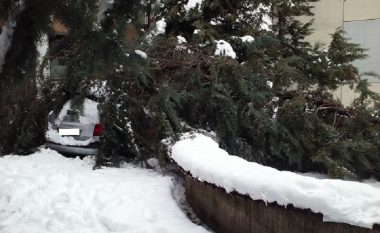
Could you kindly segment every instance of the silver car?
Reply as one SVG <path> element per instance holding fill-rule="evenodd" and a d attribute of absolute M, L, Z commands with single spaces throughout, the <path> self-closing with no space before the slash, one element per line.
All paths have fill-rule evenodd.
<path fill-rule="evenodd" d="M 82 156 L 89 155 L 95 155 L 97 152 L 97 148 L 99 144 L 99 140 L 103 129 L 99 119 L 98 102 L 86 98 L 83 103 L 83 108 L 81 112 L 73 111 L 71 107 L 71 101 L 66 102 L 58 116 L 52 113 L 49 116 L 48 129 L 45 136 L 46 140 L 46 147 L 57 151 L 63 154 L 69 154 Z"/>

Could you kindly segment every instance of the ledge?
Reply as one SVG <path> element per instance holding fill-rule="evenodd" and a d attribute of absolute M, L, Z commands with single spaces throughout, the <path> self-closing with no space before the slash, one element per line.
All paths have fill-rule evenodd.
<path fill-rule="evenodd" d="M 314 213 L 310 210 L 299 209 L 289 205 L 285 207 L 281 206 L 276 203 L 266 203 L 260 200 L 253 200 L 249 197 L 235 192 L 227 193 L 224 189 L 208 183 L 199 181 L 191 176 L 187 173 L 183 173 L 185 176 L 185 191 L 187 199 L 194 211 L 203 222 L 218 233 L 380 233 L 380 226 L 376 225 L 371 229 L 364 228 L 343 223 L 327 222 L 323 222 L 323 215 L 319 213 Z"/>

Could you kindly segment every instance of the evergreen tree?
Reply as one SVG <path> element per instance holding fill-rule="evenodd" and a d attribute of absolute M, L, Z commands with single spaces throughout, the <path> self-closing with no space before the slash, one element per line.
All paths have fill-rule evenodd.
<path fill-rule="evenodd" d="M 2 153 L 16 151 L 26 153 L 42 142 L 47 113 L 54 108 L 58 110 L 66 100 L 73 99 L 78 108 L 97 82 L 104 87 L 104 95 L 99 99 L 104 130 L 96 166 L 110 165 L 117 166 L 124 161 L 142 161 L 151 156 L 159 156 L 162 162 L 170 162 L 163 149 L 163 139 L 176 139 L 181 132 L 198 129 L 216 132 L 220 145 L 230 152 L 246 159 L 281 169 L 305 172 L 314 171 L 325 173 L 333 177 L 367 178 L 373 176 L 380 178 L 379 96 L 371 91 L 364 77 L 352 63 L 357 60 L 365 58 L 364 50 L 344 37 L 344 32 L 340 30 L 333 34 L 330 46 L 325 50 L 319 45 L 312 45 L 304 40 L 311 32 L 311 22 L 301 23 L 299 16 L 312 16 L 312 0 L 235 0 L 204 0 L 195 5 L 186 0 L 145 1 L 115 0 L 113 7 L 99 13 L 99 5 L 97 0 L 26 0 L 24 10 L 17 17 L 17 26 L 0 80 L 1 102 L 0 114 L 6 129 L 0 138 L 4 142 L 1 149 Z M 45 34 L 50 31 L 52 15 L 71 30 L 63 40 L 67 53 L 68 67 L 66 79 L 59 83 L 53 98 L 47 96 L 52 87 L 48 81 L 43 82 L 42 90 L 37 90 L 36 84 L 41 72 L 36 72 L 36 42 Z M 349 84 L 360 94 L 351 107 L 345 107 L 332 97 L 331 92 L 340 86 Z M 166 23 L 165 33 L 159 34 L 151 25 L 159 20 Z M 13 96 L 13 92 L 19 92 L 31 86 L 33 91 L 24 96 Z M 9 6 L 5 4 L 0 6 L 0 12 L 9 12 Z"/>
<path fill-rule="evenodd" d="M 16 0 L 11 0 L 7 1 L 4 1 L 0 2 L 0 31 L 1 29 L 1 25 L 2 27 L 9 18 L 11 16 L 17 12 L 14 11 L 17 11 L 17 6 L 16 2 L 19 2 Z"/>
<path fill-rule="evenodd" d="M 97 166 L 108 165 L 117 166 L 123 161 L 133 161 L 140 158 L 138 146 L 135 141 L 133 132 L 134 122 L 131 122 L 131 108 L 145 84 L 147 74 L 143 67 L 145 62 L 135 51 L 141 47 L 140 43 L 143 37 L 138 32 L 136 40 L 129 40 L 128 35 L 130 26 L 137 28 L 143 28 L 143 7 L 139 2 L 133 1 L 119 1 L 113 2 L 113 7 L 104 12 L 104 17 L 97 17 L 96 1 L 86 1 L 89 5 L 85 8 L 73 3 L 68 5 L 72 8 L 71 12 L 81 13 L 74 18 L 69 17 L 69 11 L 63 8 L 59 14 L 63 22 L 71 28 L 70 33 L 66 39 L 72 50 L 72 54 L 69 59 L 67 78 L 63 87 L 69 98 L 77 96 L 81 99 L 85 98 L 96 82 L 103 82 L 106 90 L 100 101 L 101 120 L 104 128 L 104 133 L 101 137 L 101 144 L 97 159 Z"/>
<path fill-rule="evenodd" d="M 361 99 L 376 96 L 368 91 L 357 70 L 353 65 L 353 61 L 365 58 L 364 50 L 344 38 L 342 30 L 338 30 L 333 36 L 332 42 L 327 52 L 318 45 L 313 47 L 304 40 L 311 32 L 310 27 L 312 22 L 303 23 L 296 17 L 304 15 L 312 15 L 310 1 L 203 1 L 202 4 L 189 9 L 187 1 L 169 1 L 165 1 L 158 18 L 165 18 L 167 23 L 166 32 L 162 37 L 173 42 L 163 44 L 160 38 L 152 45 L 160 65 L 158 77 L 162 80 L 162 85 L 175 88 L 174 93 L 181 93 L 184 98 L 177 108 L 171 114 L 193 127 L 207 129 L 216 131 L 222 145 L 231 153 L 256 161 L 282 169 L 323 172 L 333 176 L 349 176 L 354 174 L 360 177 L 378 176 L 378 156 L 374 156 L 378 143 L 378 136 L 368 137 L 352 145 L 353 138 L 359 136 L 346 124 L 357 119 L 362 119 L 362 113 L 369 122 L 378 122 L 374 116 L 370 121 L 367 117 L 376 115 L 365 108 L 363 100 L 358 104 L 362 107 L 346 108 L 332 97 L 331 91 L 343 84 L 360 84 L 357 90 L 362 92 Z M 236 60 L 215 56 L 216 41 L 221 39 L 229 43 L 236 52 Z M 249 43 L 239 38 L 248 35 L 252 36 L 255 40 Z M 360 145 L 362 161 L 372 161 L 358 164 L 358 145 Z M 187 43 L 179 44 L 175 36 L 182 36 L 186 38 Z M 266 85 L 269 80 L 273 83 L 272 89 Z M 272 18 L 273 22 L 267 25 L 267 17 Z M 377 128 L 376 123 L 370 129 Z"/>
<path fill-rule="evenodd" d="M 49 98 L 43 99 L 37 97 L 36 82 L 38 75 L 36 71 L 37 63 L 37 53 L 36 45 L 40 40 L 43 35 L 49 32 L 50 15 L 52 14 L 56 1 L 32 0 L 28 0 L 21 3 L 15 1 L 5 4 L 5 10 L 10 17 L 8 20 L 14 20 L 17 26 L 14 30 L 10 48 L 6 54 L 5 61 L 0 74 L 0 126 L 2 130 L 0 134 L 0 139 L 2 142 L 0 148 L 0 153 L 8 153 L 13 152 L 25 154 L 31 152 L 31 150 L 42 143 L 48 110 L 47 106 L 51 105 L 55 98 Z"/>

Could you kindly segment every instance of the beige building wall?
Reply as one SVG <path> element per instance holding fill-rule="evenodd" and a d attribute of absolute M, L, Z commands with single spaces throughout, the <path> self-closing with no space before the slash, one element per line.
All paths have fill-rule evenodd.
<path fill-rule="evenodd" d="M 320 42 L 326 46 L 330 43 L 331 39 L 331 34 L 335 32 L 337 28 L 342 27 L 343 23 L 343 0 L 320 0 L 320 1 L 312 4 L 314 7 L 313 11 L 316 16 L 308 18 L 306 20 L 314 19 L 314 23 L 313 23 L 312 27 L 314 31 L 313 34 L 308 37 L 308 40 L 313 43 Z"/>
<path fill-rule="evenodd" d="M 335 98 L 340 100 L 341 101 L 343 105 L 347 106 L 351 104 L 352 103 L 354 99 L 359 97 L 358 93 L 357 93 L 353 90 L 347 85 L 344 85 L 337 89 L 333 94 Z M 370 90 L 371 90 L 377 93 L 380 93 L 380 83 L 378 82 L 374 82 L 370 83 Z"/>
<path fill-rule="evenodd" d="M 346 0 L 344 4 L 344 21 L 363 20 L 373 19 L 377 19 L 380 18 L 380 0 Z M 325 0 L 320 0 L 323 1 L 327 1 Z M 331 0 L 326 0 L 329 1 L 333 1 Z"/>
<path fill-rule="evenodd" d="M 331 40 L 331 34 L 334 33 L 338 27 L 344 28 L 344 22 L 369 20 L 376 19 L 380 19 L 380 0 L 320 0 L 319 2 L 313 3 L 314 9 L 313 8 L 314 16 L 314 23 L 312 27 L 314 29 L 314 33 L 307 38 L 308 42 L 315 43 L 320 42 L 327 48 Z M 358 94 L 356 93 L 347 86 L 343 86 L 333 93 L 335 98 L 341 100 L 344 105 L 350 105 L 354 99 L 358 97 Z M 380 94 L 380 80 L 369 83 L 371 84 L 370 89 Z M 307 21 L 313 18 L 307 18 L 303 21 Z M 365 45 L 361 46 L 365 48 Z"/>
<path fill-rule="evenodd" d="M 314 19 L 314 23 L 312 27 L 314 29 L 314 33 L 308 37 L 308 40 L 313 43 L 320 42 L 324 43 L 327 47 L 331 40 L 331 34 L 335 32 L 337 28 L 341 27 L 343 28 L 344 21 L 364 20 L 373 19 L 380 19 L 380 0 L 319 0 L 321 1 L 312 4 L 314 7 L 313 11 L 315 15 L 312 17 L 305 19 L 305 21 L 312 19 Z"/>

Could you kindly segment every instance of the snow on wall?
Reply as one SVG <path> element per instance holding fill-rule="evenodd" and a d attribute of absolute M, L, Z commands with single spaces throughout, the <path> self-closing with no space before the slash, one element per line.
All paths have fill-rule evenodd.
<path fill-rule="evenodd" d="M 235 191 L 244 195 L 248 195 L 254 200 L 262 200 L 268 202 L 276 202 L 280 205 L 285 205 L 292 204 L 296 207 L 306 209 L 310 209 L 314 212 L 323 214 L 324 221 L 329 221 L 350 224 L 370 228 L 375 224 L 380 224 L 380 186 L 366 183 L 329 179 L 320 179 L 291 172 L 286 171 L 282 171 L 245 160 L 236 156 L 229 155 L 226 151 L 222 150 L 215 141 L 210 138 L 200 134 L 195 134 L 192 136 L 186 135 L 172 147 L 172 157 L 176 163 L 186 171 L 190 172 L 194 178 L 211 183 L 223 188 L 228 192 Z"/>
<path fill-rule="evenodd" d="M 16 22 L 12 20 L 11 20 L 5 24 L 2 28 L 2 31 L 0 35 L 0 74 L 2 70 L 2 66 L 3 66 L 5 62 L 5 58 L 6 54 L 9 49 L 11 45 L 11 42 L 13 37 L 13 33 L 16 26 Z"/>

